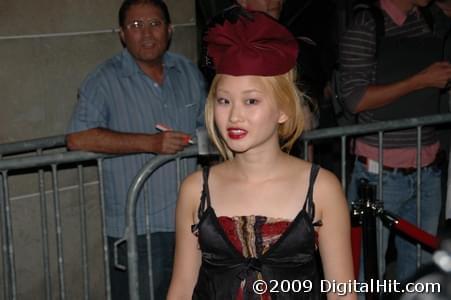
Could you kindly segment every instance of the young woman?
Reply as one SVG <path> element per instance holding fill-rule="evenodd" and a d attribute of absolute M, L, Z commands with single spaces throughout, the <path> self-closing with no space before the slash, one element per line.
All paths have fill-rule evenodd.
<path fill-rule="evenodd" d="M 218 74 L 213 81 L 206 105 L 206 124 L 211 138 L 224 158 L 225 162 L 190 175 L 182 184 L 176 214 L 176 254 L 172 280 L 167 299 L 319 299 L 321 291 L 320 270 L 315 258 L 316 248 L 320 252 L 325 280 L 329 283 L 346 283 L 353 279 L 350 239 L 349 213 L 340 184 L 332 174 L 310 163 L 288 155 L 291 145 L 301 135 L 303 123 L 298 94 L 294 82 L 294 69 L 297 53 L 297 43 L 287 30 L 265 14 L 256 12 L 240 17 L 234 24 L 228 21 L 211 29 L 207 35 L 208 51 L 213 60 Z M 328 299 L 355 299 L 355 294 L 341 290 L 341 293 L 327 293 Z"/>

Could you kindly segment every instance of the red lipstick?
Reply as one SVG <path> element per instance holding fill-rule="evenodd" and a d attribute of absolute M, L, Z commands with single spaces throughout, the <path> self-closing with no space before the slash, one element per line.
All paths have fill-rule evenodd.
<path fill-rule="evenodd" d="M 228 135 L 228 137 L 232 139 L 240 139 L 244 138 L 247 134 L 247 131 L 243 129 L 239 128 L 229 128 L 227 129 Z"/>

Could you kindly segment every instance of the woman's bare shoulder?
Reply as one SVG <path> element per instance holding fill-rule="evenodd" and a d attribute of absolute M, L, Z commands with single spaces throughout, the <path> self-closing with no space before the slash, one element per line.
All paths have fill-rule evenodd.
<path fill-rule="evenodd" d="M 202 169 L 194 172 L 187 176 L 183 181 L 180 189 L 180 193 L 186 196 L 199 198 L 203 188 L 204 182 L 204 174 L 203 176 L 204 169 Z M 223 163 L 210 167 L 209 168 L 208 182 L 213 177 L 222 176 L 221 174 L 224 172 Z"/>
<path fill-rule="evenodd" d="M 182 199 L 186 198 L 191 199 L 199 198 L 202 190 L 203 180 L 202 170 L 198 170 L 184 178 L 184 179 L 180 187 L 180 198 Z"/>
<path fill-rule="evenodd" d="M 286 160 L 286 164 L 284 164 L 289 168 L 289 172 L 294 172 L 292 173 L 297 174 L 299 175 L 301 180 L 305 179 L 305 177 L 309 175 L 313 165 L 311 162 L 295 157 L 288 155 Z"/>
<path fill-rule="evenodd" d="M 298 173 L 301 177 L 310 176 L 314 164 L 308 161 L 295 157 L 289 157 L 288 164 L 291 170 Z M 315 179 L 315 184 L 323 185 L 327 186 L 331 185 L 333 187 L 340 185 L 337 177 L 333 173 L 328 170 L 321 167 L 321 166 L 317 165 L 319 168 L 316 180 Z"/>
<path fill-rule="evenodd" d="M 328 191 L 335 190 L 340 189 L 338 190 L 342 191 L 341 183 L 334 173 L 328 170 L 323 168 L 320 168 L 318 174 L 316 182 L 318 186 L 319 190 L 327 192 Z"/>
<path fill-rule="evenodd" d="M 341 212 L 346 213 L 348 209 L 346 198 L 341 184 L 338 178 L 333 173 L 326 169 L 321 168 L 318 174 L 313 191 L 313 197 L 315 204 L 320 212 L 326 212 L 326 211 L 338 214 Z"/>
<path fill-rule="evenodd" d="M 314 182 L 313 191 L 314 199 L 315 203 L 327 201 L 332 197 L 344 198 L 344 196 L 341 184 L 337 177 L 330 171 L 319 166 L 318 174 Z M 313 166 L 311 162 L 296 158 L 292 158 L 289 164 L 292 174 L 298 174 L 298 179 L 300 184 L 307 184 L 310 182 L 310 178 Z"/>
<path fill-rule="evenodd" d="M 182 185 L 190 186 L 195 185 L 197 185 L 199 182 L 202 183 L 203 169 L 199 169 L 185 177 L 182 183 Z"/>

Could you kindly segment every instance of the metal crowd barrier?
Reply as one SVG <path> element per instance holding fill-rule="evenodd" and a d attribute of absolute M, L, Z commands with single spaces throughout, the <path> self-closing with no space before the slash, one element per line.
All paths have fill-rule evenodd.
<path fill-rule="evenodd" d="M 59 179 L 59 167 L 70 164 L 76 164 L 75 169 L 78 173 L 78 190 L 80 214 L 80 260 L 82 276 L 82 299 L 89 299 L 90 289 L 89 283 L 90 271 L 88 263 L 87 242 L 87 230 L 86 201 L 84 188 L 84 162 L 91 161 L 97 161 L 99 183 L 102 187 L 102 160 L 109 155 L 84 152 L 67 152 L 65 148 L 65 136 L 50 137 L 0 145 L 0 175 L 2 182 L 0 191 L 1 231 L 2 257 L 2 291 L 3 299 L 68 299 L 67 282 L 72 279 L 65 274 L 65 261 L 63 240 L 70 237 L 64 236 Z M 41 249 L 36 249 L 35 253 L 41 252 L 42 270 L 41 290 L 43 294 L 23 295 L 18 289 L 18 282 L 16 266 L 17 261 L 28 260 L 39 260 L 39 254 L 34 257 L 18 258 L 16 256 L 11 198 L 9 194 L 10 189 L 10 174 L 15 172 L 20 173 L 11 175 L 11 178 L 25 174 L 35 174 L 39 192 L 40 228 L 40 237 Z M 52 190 L 50 191 L 53 199 L 53 220 L 48 216 L 49 210 L 48 191 L 45 190 L 46 178 L 45 172 L 50 172 Z M 110 300 L 110 292 L 108 262 L 108 256 L 104 250 L 106 296 Z M 103 205 L 103 193 L 100 188 L 101 228 L 104 244 L 106 246 L 106 238 Z M 53 222 L 55 235 L 54 240 L 56 250 L 49 246 L 53 242 L 48 225 Z M 52 267 L 56 266 L 57 280 L 52 279 Z M 56 256 L 56 261 L 51 261 L 52 256 Z M 31 185 L 32 181 L 26 183 Z"/>
<path fill-rule="evenodd" d="M 88 234 L 86 209 L 87 201 L 85 194 L 85 172 L 86 162 L 90 168 L 95 163 L 98 182 L 94 182 L 98 187 L 98 201 L 100 209 L 100 227 L 102 243 L 102 259 L 98 256 L 94 258 L 103 261 L 104 296 L 100 299 L 111 299 L 111 288 L 109 272 L 110 261 L 106 231 L 103 180 L 103 160 L 112 155 L 86 152 L 67 152 L 65 136 L 49 137 L 0 145 L 0 212 L 2 261 L 0 277 L 0 299 L 99 299 L 98 294 L 92 292 L 99 289 L 93 286 L 92 279 L 100 271 L 91 267 L 88 255 Z M 16 256 L 19 249 L 15 249 L 18 242 L 15 230 L 19 224 L 15 223 L 15 215 L 21 212 L 13 211 L 10 192 L 11 188 L 11 183 L 15 178 L 24 175 L 35 176 L 38 189 L 39 211 L 40 222 L 33 229 L 40 231 L 40 242 L 34 256 L 25 258 L 42 262 L 41 282 L 39 292 L 31 294 L 24 294 L 18 279 L 17 262 L 21 263 L 24 258 Z M 71 275 L 64 251 L 67 247 L 67 241 L 73 237 L 65 235 L 64 212 L 62 206 L 61 188 L 60 180 L 64 179 L 59 172 L 69 170 L 77 171 L 78 182 L 75 189 L 78 194 L 78 200 L 80 232 L 80 245 L 74 245 L 80 247 L 79 270 L 82 282 L 78 291 L 74 293 L 74 279 Z M 176 156 L 195 156 L 204 151 L 213 151 L 201 140 L 197 140 L 198 146 L 192 146 L 179 155 L 171 156 L 159 156 L 160 160 L 166 157 L 166 162 L 173 159 L 177 160 L 177 185 L 186 175 L 186 168 L 182 159 Z M 51 182 L 52 188 L 46 191 L 46 180 Z M 53 206 L 52 219 L 49 215 L 49 203 Z M 49 230 L 49 223 L 53 224 L 54 230 Z M 198 132 L 198 137 L 206 134 L 203 132 Z M 147 206 L 150 198 L 145 197 Z M 148 225 L 150 216 L 146 216 Z M 29 180 L 26 184 L 32 184 Z M 49 193 L 53 201 L 50 201 Z"/>
<path fill-rule="evenodd" d="M 87 235 L 85 207 L 86 203 L 84 181 L 84 163 L 94 161 L 97 165 L 101 222 L 100 222 L 103 245 L 103 255 L 105 298 L 110 300 L 111 294 L 109 278 L 109 262 L 105 228 L 105 221 L 102 166 L 107 155 L 84 152 L 66 152 L 65 147 L 65 136 L 53 137 L 0 145 L 0 175 L 2 182 L 0 186 L 0 204 L 2 256 L 2 273 L 3 299 L 18 299 L 16 263 L 20 258 L 15 256 L 16 252 L 14 238 L 14 224 L 11 211 L 10 186 L 10 176 L 16 176 L 16 172 L 35 174 L 39 187 L 41 248 L 43 295 L 27 295 L 36 299 L 70 299 L 67 292 L 68 284 L 71 280 L 65 272 L 64 241 L 71 237 L 64 234 L 62 214 L 60 205 L 59 172 L 63 166 L 74 165 L 78 173 L 78 190 L 80 214 L 80 258 L 83 286 L 82 299 L 91 299 L 90 279 L 97 270 L 91 270 L 87 254 Z M 451 123 L 451 113 L 426 117 L 361 125 L 322 129 L 303 134 L 305 150 L 309 143 L 315 140 L 337 138 L 341 140 L 341 180 L 343 188 L 346 188 L 346 161 L 347 141 L 352 136 L 378 132 L 379 138 L 379 149 L 383 148 L 383 135 L 386 131 L 417 127 L 418 140 L 421 141 L 421 130 L 423 126 Z M 136 176 L 129 191 L 126 215 L 127 226 L 123 238 L 127 242 L 128 272 L 130 287 L 130 299 L 139 299 L 138 284 L 136 237 L 136 208 L 137 196 L 145 181 L 157 168 L 168 161 L 210 153 L 198 149 L 195 145 L 176 155 L 160 155 L 149 161 Z M 45 185 L 45 172 L 50 172 L 52 186 L 54 225 L 55 229 L 56 261 L 52 261 L 52 250 L 49 245 L 50 234 L 48 229 L 47 200 Z M 57 281 L 51 276 L 50 267 L 57 264 Z M 382 195 L 383 185 L 379 184 L 378 194 Z M 149 274 L 151 275 L 151 262 L 149 258 Z M 379 167 L 382 168 L 382 156 L 381 154 Z M 418 155 L 417 166 L 422 164 Z M 182 172 L 178 172 L 179 178 L 183 177 Z M 381 171 L 378 183 L 382 182 Z M 33 154 L 28 156 L 22 156 L 23 153 Z M 419 180 L 417 190 L 421 189 Z M 417 193 L 420 205 L 420 193 Z M 147 245 L 150 249 L 149 238 Z M 417 147 L 421 149 L 419 141 Z"/>
<path fill-rule="evenodd" d="M 165 163 L 174 159 L 179 159 L 182 157 L 190 157 L 199 155 L 197 147 L 191 146 L 179 154 L 173 155 L 161 155 L 149 161 L 140 171 L 135 178 L 129 190 L 126 215 L 126 224 L 127 224 L 123 238 L 116 243 L 115 247 L 123 242 L 127 242 L 128 272 L 130 300 L 139 299 L 138 261 L 137 250 L 137 242 L 136 223 L 135 219 L 138 194 L 149 176 L 159 167 Z M 150 225 L 149 230 L 146 235 L 147 246 L 149 275 L 150 299 L 155 299 L 153 284 L 152 263 L 151 252 Z"/>

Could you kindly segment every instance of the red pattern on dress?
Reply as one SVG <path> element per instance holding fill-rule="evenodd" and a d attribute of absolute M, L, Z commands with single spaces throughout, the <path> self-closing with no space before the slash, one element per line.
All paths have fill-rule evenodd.
<path fill-rule="evenodd" d="M 254 247 L 251 252 L 256 253 L 256 248 L 263 249 L 263 253 L 276 242 L 290 225 L 291 221 L 269 218 L 257 216 L 234 217 L 220 216 L 218 220 L 227 237 L 234 247 L 239 252 L 244 256 L 248 256 L 243 251 L 243 247 Z M 250 236 L 254 237 L 256 243 L 262 243 L 259 245 L 243 245 L 243 242 L 249 242 L 247 241 L 242 241 L 243 237 L 250 237 Z M 240 288 L 237 293 L 235 300 L 243 300 L 244 298 L 243 292 L 244 282 L 243 280 Z M 271 298 L 269 292 L 262 294 L 260 300 L 270 300 Z M 254 232 L 245 234 L 242 233 L 250 228 L 253 228 Z M 243 222 L 252 222 L 250 227 L 243 226 Z M 259 226 L 255 226 L 255 224 L 260 221 L 265 222 Z"/>

